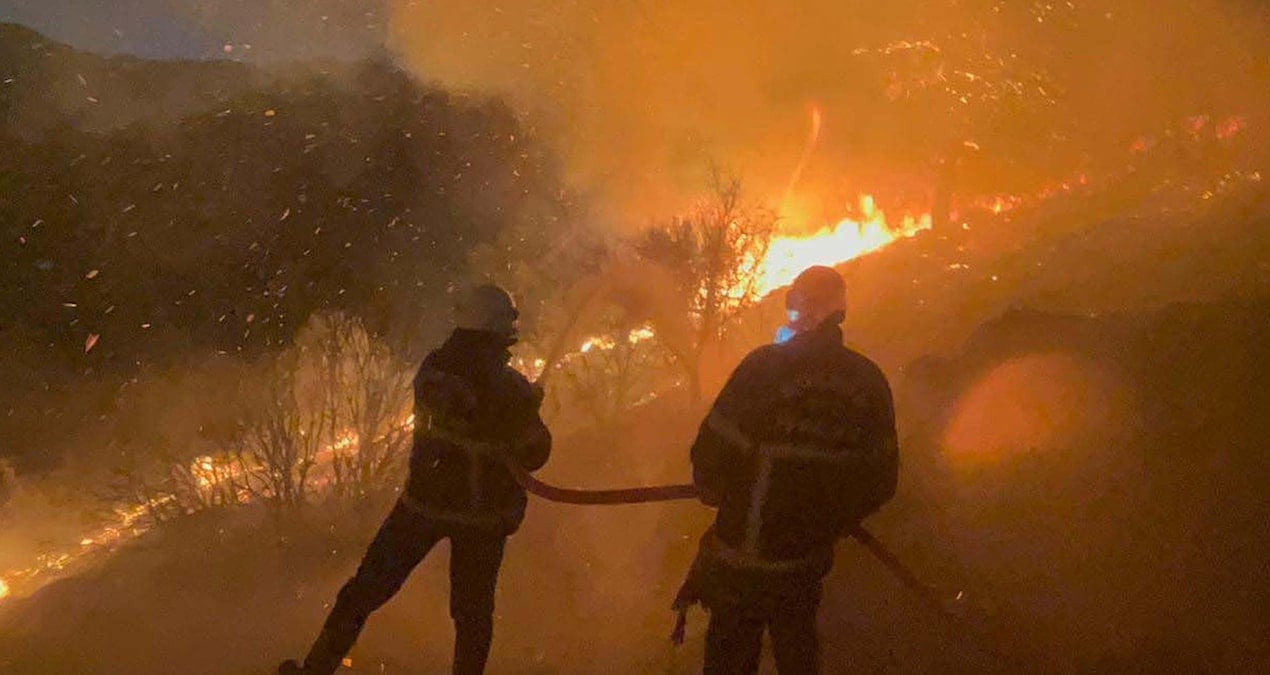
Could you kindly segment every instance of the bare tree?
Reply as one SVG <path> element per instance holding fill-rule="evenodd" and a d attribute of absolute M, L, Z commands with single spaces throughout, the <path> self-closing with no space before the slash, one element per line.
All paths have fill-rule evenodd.
<path fill-rule="evenodd" d="M 777 220 L 774 211 L 744 202 L 741 181 L 736 178 L 722 178 L 716 170 L 712 175 L 710 196 L 696 207 L 668 224 L 645 231 L 635 246 L 641 257 L 664 268 L 674 281 L 675 289 L 681 300 L 681 311 L 690 319 L 687 329 L 662 330 L 678 321 L 670 304 L 660 302 L 661 312 L 653 317 L 658 326 L 658 336 L 687 378 L 690 399 L 695 405 L 701 397 L 700 367 L 702 358 L 708 348 L 723 338 L 737 315 L 760 299 L 758 270 L 767 252 Z"/>
<path fill-rule="evenodd" d="M 600 329 L 584 340 L 579 351 L 568 355 L 560 367 L 557 379 L 563 383 L 569 397 L 585 412 L 592 422 L 602 425 L 613 424 L 622 413 L 638 402 L 641 392 L 650 392 L 659 359 L 651 341 L 654 332 L 646 325 L 635 323 L 638 318 L 616 307 L 609 307 Z"/>
<path fill-rule="evenodd" d="M 111 468 L 112 477 L 104 494 L 98 495 L 112 502 L 119 502 L 136 508 L 139 514 L 144 514 L 152 522 L 161 522 L 167 519 L 167 510 L 162 507 L 162 492 L 158 485 L 159 481 L 152 477 L 133 452 L 122 450 L 118 461 Z"/>
<path fill-rule="evenodd" d="M 303 376 L 302 369 L 305 365 L 306 349 L 295 347 L 274 360 L 267 369 L 262 395 L 246 420 L 242 445 L 236 451 L 236 457 L 247 470 L 247 488 L 257 497 L 276 508 L 295 507 L 305 504 L 309 497 L 311 474 L 318 461 L 320 451 L 331 442 L 331 421 L 322 403 L 322 392 Z"/>
<path fill-rule="evenodd" d="M 190 512 L 239 504 L 250 495 L 247 483 L 248 470 L 235 453 L 219 454 L 199 456 L 188 462 L 174 462 L 169 466 L 167 486 L 173 498 L 182 510 Z"/>
<path fill-rule="evenodd" d="M 333 436 L 331 444 L 332 487 L 346 496 L 361 496 L 383 490 L 394 482 L 390 479 L 402 466 L 411 436 L 408 422 L 412 404 L 409 368 L 394 357 L 388 347 L 369 333 L 360 318 L 340 312 L 316 315 L 305 329 L 310 346 L 320 353 L 322 398 Z"/>
<path fill-rule="evenodd" d="M 238 460 L 247 411 L 256 409 L 255 391 L 244 386 L 258 381 L 258 373 L 234 358 L 203 354 L 161 370 L 153 370 L 116 393 L 109 450 L 112 479 L 104 496 L 110 504 L 122 504 L 156 522 L 207 508 L 239 503 L 245 495 L 244 468 Z"/>

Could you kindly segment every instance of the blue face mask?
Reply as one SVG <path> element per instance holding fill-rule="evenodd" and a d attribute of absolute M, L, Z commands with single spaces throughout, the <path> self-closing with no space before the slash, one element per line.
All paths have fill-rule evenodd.
<path fill-rule="evenodd" d="M 784 344 L 794 337 L 798 333 L 791 326 L 799 319 L 800 313 L 796 310 L 788 310 L 788 324 L 782 326 L 777 330 L 774 342 L 777 344 Z"/>

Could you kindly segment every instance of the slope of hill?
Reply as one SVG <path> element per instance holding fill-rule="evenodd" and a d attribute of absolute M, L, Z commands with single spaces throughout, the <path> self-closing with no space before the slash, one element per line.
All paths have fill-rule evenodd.
<path fill-rule="evenodd" d="M 125 56 L 105 57 L 78 51 L 16 24 L 0 24 L 0 115 L 8 132 L 27 139 L 37 139 L 68 126 L 84 131 L 109 132 L 141 121 L 162 126 L 182 117 L 215 108 L 253 88 L 264 86 L 274 77 L 236 62 L 151 61 Z"/>
<path fill-rule="evenodd" d="M 209 353 L 254 356 L 278 349 L 316 309 L 345 309 L 361 316 L 408 356 L 435 339 L 443 328 L 425 321 L 443 303 L 446 284 L 465 273 L 473 249 L 496 246 L 503 233 L 515 229 L 526 255 L 541 256 L 541 240 L 566 223 L 571 201 L 550 154 L 520 128 L 512 112 L 497 101 L 458 97 L 420 85 L 390 63 L 345 64 L 338 72 L 302 66 L 267 73 L 233 63 L 155 62 L 81 54 L 9 25 L 0 31 L 0 87 L 0 251 L 0 341 L 10 355 L 0 398 L 0 454 L 43 465 L 56 461 L 71 429 L 84 438 L 109 410 L 118 387 L 145 371 Z M 94 112 L 113 99 L 124 111 Z"/>
<path fill-rule="evenodd" d="M 1211 192 L 1132 175 L 961 229 L 927 233 L 845 266 L 853 284 L 849 339 L 882 362 L 895 379 L 906 454 L 901 495 L 870 525 L 968 618 L 968 634 L 944 629 L 857 548 L 844 544 L 841 563 L 827 584 L 824 618 L 828 672 L 991 672 L 994 664 L 972 647 L 981 641 L 1040 672 L 1254 672 L 1266 659 L 1267 464 L 1264 453 L 1270 278 L 1270 203 L 1255 165 Z M 3 136 L 0 202 L 9 247 L 0 299 L 7 349 L 39 366 L 17 391 L 29 423 L 82 433 L 114 396 L 113 385 L 74 419 L 48 381 L 67 383 L 92 368 L 127 375 L 134 362 L 204 348 L 260 353 L 279 343 L 309 310 L 334 303 L 407 327 L 434 299 L 425 291 L 461 267 L 467 246 L 564 210 L 548 162 L 523 143 L 506 111 L 419 88 L 384 64 L 370 64 L 352 84 L 319 75 L 233 95 L 224 108 L 191 115 L 162 133 L 138 124 L 104 135 L 76 129 L 49 139 Z M 255 510 L 205 514 L 137 542 L 101 568 L 0 608 L 0 670 L 94 672 L 265 672 L 281 654 L 300 651 L 381 515 L 381 503 L 363 514 L 326 513 L 300 524 L 269 523 Z M 538 504 L 512 544 L 502 588 L 495 667 L 512 673 L 692 672 L 701 647 L 699 622 L 684 653 L 666 652 L 667 604 L 709 512 L 691 505 L 589 511 Z M 591 435 L 586 453 L 564 440 L 549 472 L 599 484 L 686 476 L 683 448 L 696 420 L 666 404 L 646 409 L 621 428 Z M 374 622 L 354 657 L 356 667 L 373 673 L 443 668 L 449 649 L 442 560 L 433 559 Z M 4 448 L 31 446 L 28 436 L 9 436 Z M 85 355 L 83 338 L 90 332 L 102 340 Z"/>
<path fill-rule="evenodd" d="M 826 673 L 899 672 L 1034 672 L 1253 672 L 1266 657 L 1262 559 L 1269 553 L 1264 494 L 1269 466 L 1260 452 L 1268 371 L 1266 305 L 1212 303 L 1100 318 L 1019 312 L 981 327 L 959 351 L 910 374 L 899 392 L 905 462 L 900 496 L 868 525 L 966 619 L 962 630 L 940 623 L 858 547 L 845 542 L 827 584 L 823 614 Z M 82 673 L 163 673 L 179 662 L 184 673 L 266 673 L 277 658 L 303 649 L 342 579 L 352 570 L 386 505 L 377 503 L 355 511 L 311 511 L 304 523 L 278 524 L 257 511 L 211 512 L 177 523 L 130 547 L 101 568 L 0 608 L 0 667 L 33 675 L 51 667 Z M 675 652 L 664 641 L 672 619 L 667 607 L 710 512 L 689 503 L 596 510 L 534 502 L 524 530 L 511 541 L 499 596 L 499 626 L 492 667 L 502 673 L 688 673 L 698 669 L 703 618 L 693 614 L 687 646 Z M 619 431 L 562 439 L 547 473 L 572 484 L 670 481 L 688 474 L 685 446 L 697 421 L 668 406 L 647 408 Z M 445 669 L 451 635 L 445 608 L 444 554 L 423 564 L 401 595 L 376 616 L 353 655 L 354 672 L 402 673 Z M 979 431 L 950 441 L 947 434 L 965 415 L 980 415 Z M 1100 414 L 1109 391 L 1131 393 L 1113 417 Z"/>

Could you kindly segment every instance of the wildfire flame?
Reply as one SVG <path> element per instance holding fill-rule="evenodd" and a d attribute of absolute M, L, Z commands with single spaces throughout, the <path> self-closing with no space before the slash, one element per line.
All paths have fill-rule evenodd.
<path fill-rule="evenodd" d="M 765 257 L 756 264 L 752 259 L 742 266 L 743 277 L 753 276 L 754 289 L 759 296 L 765 296 L 782 287 L 790 284 L 800 272 L 813 265 L 836 265 L 881 248 L 900 238 L 908 237 L 931 227 L 931 217 L 928 213 L 919 217 L 905 216 L 899 227 L 888 226 L 884 213 L 878 209 L 872 195 L 862 193 L 858 200 L 860 220 L 845 218 L 836 224 L 806 235 L 780 235 L 773 237 Z M 789 210 L 791 197 L 818 143 L 824 121 L 819 105 L 810 106 L 810 118 L 806 142 L 781 201 L 781 212 Z M 919 48 L 927 45 L 904 43 L 901 48 Z M 737 296 L 747 284 L 743 283 L 731 290 Z"/>
<path fill-rule="evenodd" d="M 596 349 L 603 350 L 615 349 L 618 343 L 612 336 L 601 335 L 587 338 L 579 347 L 578 352 L 584 354 Z M 627 344 L 635 345 L 655 337 L 653 329 L 648 326 L 642 326 L 629 331 L 626 336 Z"/>
<path fill-rule="evenodd" d="M 813 105 L 810 110 L 810 123 L 807 140 L 797 165 L 790 178 L 781 204 L 788 204 L 790 197 L 794 191 L 809 160 L 817 145 L 823 122 L 822 114 L 818 105 Z"/>
<path fill-rule="evenodd" d="M 910 237 L 931 227 L 931 217 L 928 213 L 920 216 L 905 215 L 897 227 L 889 225 L 884 212 L 878 209 L 872 195 L 864 194 L 859 197 L 859 219 L 848 217 L 831 226 L 807 235 L 780 235 L 773 237 L 764 260 L 757 267 L 757 290 L 760 295 L 766 295 L 791 283 L 797 275 L 810 266 L 819 265 L 837 265 L 886 246 L 899 239 Z"/>
<path fill-rule="evenodd" d="M 153 497 L 144 504 L 119 504 L 114 507 L 112 519 L 81 536 L 76 547 L 58 552 L 39 554 L 33 564 L 25 568 L 2 570 L 8 579 L 0 578 L 0 600 L 15 593 L 25 596 L 60 575 L 73 565 L 81 565 L 99 555 L 111 553 L 120 545 L 144 535 L 154 527 L 150 514 L 151 509 L 162 509 L 176 502 L 178 497 L 174 492 Z M 190 461 L 189 470 L 200 490 L 209 490 L 227 482 L 242 479 L 248 469 L 239 464 L 209 456 L 200 456 Z M 317 453 L 318 462 L 328 462 L 335 454 L 353 447 L 359 442 L 355 431 L 345 431 Z M 235 497 L 242 503 L 251 501 L 251 495 L 240 491 Z M 404 424 L 407 428 L 413 425 L 413 414 Z M 9 582 L 17 586 L 16 592 Z"/>

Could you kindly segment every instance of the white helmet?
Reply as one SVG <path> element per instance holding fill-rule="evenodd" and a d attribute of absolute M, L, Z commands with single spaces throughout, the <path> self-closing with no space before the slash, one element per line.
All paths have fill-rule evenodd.
<path fill-rule="evenodd" d="M 474 287 L 460 290 L 456 295 L 455 312 L 456 324 L 457 328 L 489 332 L 506 338 L 509 344 L 514 344 L 518 339 L 518 325 L 519 312 L 511 294 L 499 286 L 492 284 L 482 284 Z"/>
<path fill-rule="evenodd" d="M 786 296 L 786 306 L 790 321 L 789 326 L 794 332 L 803 332 L 813 330 L 828 321 L 838 324 L 844 322 L 847 306 L 845 282 L 839 273 L 832 268 L 824 266 L 813 266 L 804 271 L 796 278 Z"/>

